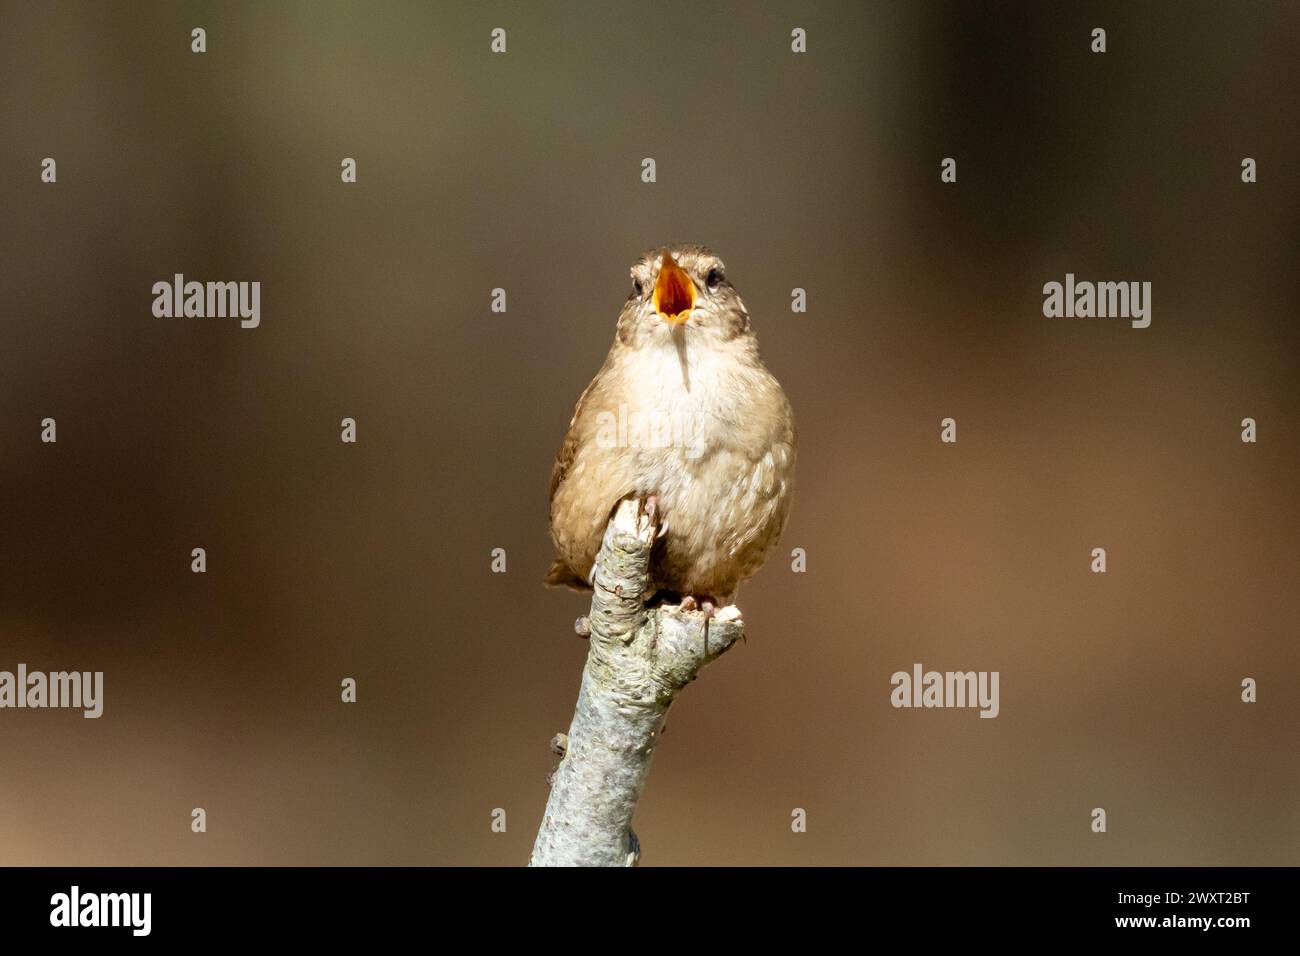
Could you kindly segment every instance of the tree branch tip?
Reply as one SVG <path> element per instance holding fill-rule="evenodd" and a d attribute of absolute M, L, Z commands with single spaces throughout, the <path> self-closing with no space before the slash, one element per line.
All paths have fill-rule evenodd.
<path fill-rule="evenodd" d="M 734 623 L 738 625 L 743 625 L 742 615 L 740 609 L 735 605 L 728 605 L 715 612 L 714 620 L 720 623 Z"/>
<path fill-rule="evenodd" d="M 734 605 L 690 609 L 695 602 L 646 605 L 656 593 L 651 554 L 660 525 L 656 498 L 652 495 L 643 500 L 633 497 L 621 500 L 610 517 L 589 580 L 593 590 L 590 613 L 574 620 L 574 632 L 590 640 L 570 732 L 555 734 L 549 744 L 561 762 L 546 776 L 550 794 L 528 865 L 637 866 L 642 847 L 630 824 L 649 769 L 650 756 L 667 727 L 663 720 L 676 695 L 708 664 L 745 638 L 741 610 Z"/>

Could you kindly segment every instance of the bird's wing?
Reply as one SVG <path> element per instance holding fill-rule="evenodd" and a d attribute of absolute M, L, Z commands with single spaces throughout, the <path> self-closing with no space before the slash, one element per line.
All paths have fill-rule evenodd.
<path fill-rule="evenodd" d="M 602 380 L 610 364 L 608 356 L 596 375 L 584 390 L 576 403 L 574 413 L 553 467 L 548 501 L 553 504 L 557 491 L 567 476 L 575 458 L 580 441 L 580 433 L 579 422 L 583 415 L 587 401 L 593 390 Z"/>
<path fill-rule="evenodd" d="M 554 506 L 556 495 L 568 476 L 575 460 L 581 443 L 582 425 L 588 402 L 608 369 L 610 360 L 608 356 L 601 368 L 579 397 L 569 426 L 553 467 L 549 491 L 549 500 L 552 521 L 554 521 Z M 580 574 L 557 556 L 546 577 L 545 583 L 551 587 L 563 586 L 578 590 L 591 590 L 591 584 Z"/>

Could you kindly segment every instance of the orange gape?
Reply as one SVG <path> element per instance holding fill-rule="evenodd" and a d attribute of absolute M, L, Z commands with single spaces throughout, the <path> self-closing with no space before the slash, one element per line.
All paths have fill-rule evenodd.
<path fill-rule="evenodd" d="M 669 251 L 665 250 L 663 254 L 662 263 L 654 293 L 654 307 L 669 322 L 675 324 L 685 320 L 693 309 L 695 301 L 695 287 L 693 281 L 677 264 Z"/>

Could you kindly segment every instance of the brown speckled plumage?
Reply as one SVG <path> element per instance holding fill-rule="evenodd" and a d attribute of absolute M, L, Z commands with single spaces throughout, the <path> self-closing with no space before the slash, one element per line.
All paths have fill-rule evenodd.
<path fill-rule="evenodd" d="M 689 245 L 647 253 L 632 268 L 634 288 L 620 315 L 615 340 L 601 369 L 580 398 L 553 470 L 550 495 L 551 530 L 557 556 L 546 582 L 585 588 L 611 512 L 624 496 L 656 496 L 662 532 L 652 568 L 653 586 L 687 596 L 706 596 L 722 604 L 731 601 L 739 584 L 758 571 L 785 526 L 790 504 L 796 444 L 793 414 L 781 386 L 763 364 L 745 306 L 725 276 L 721 261 L 704 247 Z"/>

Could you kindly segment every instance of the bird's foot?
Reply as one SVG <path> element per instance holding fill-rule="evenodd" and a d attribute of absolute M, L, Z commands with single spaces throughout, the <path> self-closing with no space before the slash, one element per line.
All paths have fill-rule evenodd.
<path fill-rule="evenodd" d="M 718 609 L 712 597 L 705 595 L 687 595 L 681 599 L 680 609 L 684 611 L 691 611 L 700 610 L 707 618 L 711 618 L 716 614 Z"/>

